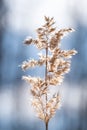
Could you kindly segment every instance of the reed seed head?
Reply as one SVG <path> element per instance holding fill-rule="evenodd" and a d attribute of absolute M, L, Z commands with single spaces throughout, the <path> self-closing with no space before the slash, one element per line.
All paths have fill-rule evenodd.
<path fill-rule="evenodd" d="M 45 22 L 45 24 L 41 27 L 37 29 L 37 37 L 38 38 L 34 39 L 30 37 L 26 38 L 24 43 L 28 45 L 33 44 L 40 50 L 44 49 L 45 51 L 46 49 L 46 55 L 42 54 L 39 54 L 39 59 L 37 60 L 31 59 L 33 60 L 24 61 L 21 66 L 22 69 L 24 70 L 29 69 L 32 67 L 45 65 L 46 70 L 45 73 L 45 77 L 46 78 L 42 79 L 39 77 L 23 76 L 22 79 L 26 81 L 31 85 L 31 89 L 30 90 L 33 97 L 33 99 L 32 104 L 36 111 L 39 118 L 43 120 L 43 121 L 47 123 L 55 114 L 57 109 L 61 108 L 60 107 L 60 96 L 59 92 L 57 93 L 53 93 L 55 94 L 50 97 L 49 97 L 48 93 L 50 89 L 50 86 L 56 86 L 61 85 L 62 81 L 63 83 L 64 75 L 70 71 L 70 64 L 71 64 L 70 60 L 74 54 L 75 55 L 77 52 L 77 51 L 73 49 L 71 50 L 61 50 L 60 46 L 62 38 L 71 32 L 75 31 L 71 28 L 67 28 L 56 31 L 56 27 L 54 27 L 55 22 L 53 16 L 52 18 L 44 16 Z"/>

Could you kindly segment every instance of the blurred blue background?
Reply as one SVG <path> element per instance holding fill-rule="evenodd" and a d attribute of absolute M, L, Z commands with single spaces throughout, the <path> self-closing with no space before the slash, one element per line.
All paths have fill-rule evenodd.
<path fill-rule="evenodd" d="M 49 130 L 87 130 L 87 92 L 86 94 L 87 88 L 87 0 L 78 1 L 80 0 L 43 0 L 45 1 L 37 0 L 0 0 L 0 130 L 45 130 L 44 123 L 37 118 L 33 109 L 30 102 L 31 96 L 29 90 L 30 87 L 23 81 L 21 79 L 22 75 L 29 74 L 33 76 L 37 76 L 38 75 L 43 76 L 43 68 L 36 69 L 32 69 L 27 72 L 23 72 L 19 66 L 24 60 L 31 58 L 37 58 L 37 54 L 38 50 L 34 47 L 30 46 L 28 47 L 23 44 L 23 40 L 28 36 L 36 37 L 35 29 L 39 28 L 44 22 L 44 15 L 54 17 L 58 29 L 62 28 L 71 27 L 75 29 L 76 31 L 68 36 L 62 40 L 62 48 L 67 49 L 75 48 L 79 53 L 73 57 L 72 61 L 71 70 L 69 74 L 67 74 L 63 84 L 60 87 L 60 92 L 62 96 L 62 105 L 61 109 L 57 112 L 55 117 L 50 121 L 49 126 Z"/>

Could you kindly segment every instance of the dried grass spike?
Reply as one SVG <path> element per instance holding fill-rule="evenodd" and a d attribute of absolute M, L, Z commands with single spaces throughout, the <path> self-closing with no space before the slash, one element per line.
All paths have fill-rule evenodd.
<path fill-rule="evenodd" d="M 60 94 L 58 93 L 53 93 L 55 94 L 50 93 L 50 86 L 59 86 L 63 82 L 64 76 L 65 74 L 69 72 L 71 63 L 69 58 L 70 58 L 77 53 L 77 51 L 73 49 L 71 50 L 63 50 L 58 46 L 61 45 L 61 39 L 70 32 L 71 32 L 75 31 L 71 28 L 67 28 L 56 31 L 56 28 L 52 26 L 56 23 L 55 22 L 53 16 L 52 18 L 44 16 L 45 22 L 45 24 L 37 29 L 37 38 L 33 40 L 30 36 L 26 39 L 25 40 L 25 44 L 29 45 L 33 43 L 37 48 L 43 52 L 43 54 L 39 54 L 39 56 L 38 60 L 34 60 L 34 59 L 26 61 L 23 62 L 21 66 L 22 69 L 25 70 L 32 67 L 39 66 L 39 67 L 43 65 L 45 66 L 44 77 L 43 79 L 39 77 L 25 76 L 22 77 L 22 79 L 28 82 L 31 86 L 30 90 L 33 98 L 32 103 L 33 106 L 36 112 L 38 117 L 45 122 L 46 128 L 46 130 L 48 130 L 48 124 L 50 120 L 55 114 L 58 108 L 59 110 L 61 102 L 60 99 Z M 43 48 L 46 51 L 42 51 Z M 48 96 L 51 95 L 53 96 Z"/>

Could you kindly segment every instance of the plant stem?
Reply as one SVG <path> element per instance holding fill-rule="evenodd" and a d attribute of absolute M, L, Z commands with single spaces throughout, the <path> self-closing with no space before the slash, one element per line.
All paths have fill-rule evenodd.
<path fill-rule="evenodd" d="M 48 53 L 48 46 L 46 49 L 46 65 L 45 72 L 45 76 L 46 88 L 47 86 L 47 67 L 48 61 L 47 63 Z M 46 94 L 46 104 L 47 102 L 47 92 Z"/>
<path fill-rule="evenodd" d="M 46 124 L 46 130 L 48 130 L 48 121 Z"/>
<path fill-rule="evenodd" d="M 46 61 L 45 74 L 45 78 L 46 88 L 47 86 L 47 70 L 48 60 L 47 62 L 48 54 L 48 46 L 47 44 L 46 51 Z M 48 122 L 45 123 L 46 127 L 46 130 L 48 130 Z M 45 96 L 46 100 L 46 105 L 47 103 L 48 97 L 47 96 L 47 92 L 46 94 L 46 98 Z M 46 110 L 45 118 L 47 118 L 47 107 Z"/>
<path fill-rule="evenodd" d="M 48 61 L 48 36 L 46 34 L 47 44 L 45 51 L 46 49 L 46 61 L 45 66 L 46 64 L 45 69 L 45 79 L 46 89 L 48 85 L 47 82 L 47 78 L 48 74 L 47 76 L 48 71 L 47 73 Z M 46 114 L 45 112 L 45 117 L 46 121 L 45 119 L 46 130 L 48 130 L 48 126 L 47 115 L 47 106 L 46 107 L 46 112 L 45 110 Z M 45 102 L 46 100 L 46 106 L 47 104 L 48 99 L 47 92 L 46 95 L 45 100 L 46 98 Z"/>

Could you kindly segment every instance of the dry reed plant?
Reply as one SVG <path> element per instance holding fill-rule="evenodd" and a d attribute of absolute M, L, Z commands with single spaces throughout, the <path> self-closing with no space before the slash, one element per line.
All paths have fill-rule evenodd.
<path fill-rule="evenodd" d="M 29 37 L 26 39 L 25 39 L 24 43 L 27 45 L 33 44 L 40 50 L 44 49 L 45 51 L 45 55 L 43 54 L 39 54 L 39 58 L 38 60 L 34 60 L 34 59 L 28 61 L 24 61 L 21 66 L 23 70 L 26 70 L 32 67 L 45 65 L 45 75 L 44 79 L 42 79 L 39 77 L 23 76 L 22 79 L 26 81 L 31 85 L 31 89 L 30 90 L 33 97 L 33 99 L 32 104 L 35 109 L 38 116 L 38 117 L 44 121 L 46 126 L 46 130 L 48 130 L 48 123 L 50 119 L 54 116 L 57 109 L 59 109 L 60 105 L 60 95 L 58 91 L 58 93 L 54 93 L 51 97 L 49 95 L 50 91 L 50 86 L 56 86 L 60 85 L 63 81 L 64 75 L 69 72 L 70 68 L 70 58 L 77 53 L 77 51 L 73 49 L 74 50 L 61 50 L 60 45 L 61 39 L 69 33 L 75 31 L 71 28 L 62 29 L 58 31 L 56 31 L 56 27 L 54 27 L 55 21 L 54 23 L 54 18 L 50 18 L 45 16 L 45 24 L 41 27 L 37 29 L 37 39 L 32 39 L 34 38 Z"/>

